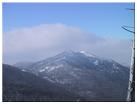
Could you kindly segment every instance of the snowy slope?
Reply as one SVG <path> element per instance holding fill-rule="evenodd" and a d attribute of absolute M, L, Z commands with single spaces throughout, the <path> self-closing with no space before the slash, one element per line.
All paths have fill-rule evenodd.
<path fill-rule="evenodd" d="M 87 53 L 83 51 L 77 52 L 70 51 L 68 52 L 64 52 L 57 55 L 53 57 L 37 62 L 34 63 L 29 66 L 26 67 L 26 71 L 30 72 L 34 74 L 50 81 L 54 83 L 61 84 L 70 91 L 74 92 L 78 94 L 87 99 L 87 101 L 125 101 L 126 99 L 126 92 L 128 83 L 129 69 L 112 60 L 107 60 Z"/>

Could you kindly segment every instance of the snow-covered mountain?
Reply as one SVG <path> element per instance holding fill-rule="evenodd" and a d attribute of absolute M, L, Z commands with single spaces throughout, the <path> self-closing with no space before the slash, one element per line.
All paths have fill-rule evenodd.
<path fill-rule="evenodd" d="M 126 101 L 126 97 L 128 82 L 129 73 L 129 69 L 112 60 L 108 60 L 98 57 L 94 55 L 88 54 L 87 53 L 83 51 L 77 52 L 70 51 L 68 52 L 64 52 L 57 55 L 53 57 L 37 62 L 33 63 L 33 64 L 22 67 L 16 66 L 22 69 L 22 71 L 25 71 L 30 72 L 44 79 L 48 80 L 53 83 L 60 84 L 66 89 L 72 92 L 74 92 L 86 99 L 88 101 Z"/>

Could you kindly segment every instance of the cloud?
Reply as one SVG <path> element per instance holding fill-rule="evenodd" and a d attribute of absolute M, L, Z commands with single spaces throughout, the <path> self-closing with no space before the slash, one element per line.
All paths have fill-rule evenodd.
<path fill-rule="evenodd" d="M 3 56 L 4 62 L 10 63 L 14 63 L 18 61 L 33 61 L 52 56 L 63 51 L 70 50 L 82 50 L 90 52 L 88 53 L 93 53 L 97 55 L 109 58 L 111 58 L 122 63 L 126 63 L 126 64 L 130 62 L 131 51 L 130 50 L 131 45 L 129 40 L 123 40 L 106 38 L 100 37 L 92 33 L 87 32 L 77 27 L 74 27 L 63 24 L 58 23 L 56 24 L 45 24 L 33 27 L 32 27 L 17 29 L 4 33 L 3 38 L 3 51 L 4 55 Z"/>

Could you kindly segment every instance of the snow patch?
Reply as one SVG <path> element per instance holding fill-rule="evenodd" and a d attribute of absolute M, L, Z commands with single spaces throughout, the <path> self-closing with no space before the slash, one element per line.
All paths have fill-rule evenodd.
<path fill-rule="evenodd" d="M 115 69 L 119 69 L 119 67 L 115 64 L 113 62 L 113 68 Z"/>
<path fill-rule="evenodd" d="M 94 65 L 99 65 L 99 63 L 97 59 L 95 62 L 94 60 Z"/>
<path fill-rule="evenodd" d="M 46 69 L 43 69 L 39 70 L 39 72 L 44 72 L 45 70 Z"/>
<path fill-rule="evenodd" d="M 56 82 L 62 84 L 71 83 L 71 80 L 69 79 L 65 79 L 61 80 L 55 79 Z"/>
<path fill-rule="evenodd" d="M 47 66 L 46 65 L 45 69 L 49 69 L 51 67 Z"/>
<path fill-rule="evenodd" d="M 23 69 L 20 71 L 22 71 L 26 72 L 27 71 Z"/>
<path fill-rule="evenodd" d="M 54 83 L 55 81 L 52 80 L 46 76 L 42 77 L 47 80 L 49 80 L 49 81 Z"/>
<path fill-rule="evenodd" d="M 54 70 L 55 68 L 55 66 L 50 67 L 47 71 L 49 72 Z"/>
<path fill-rule="evenodd" d="M 77 79 L 77 75 L 72 71 L 71 73 L 70 71 L 71 76 L 76 77 Z"/>

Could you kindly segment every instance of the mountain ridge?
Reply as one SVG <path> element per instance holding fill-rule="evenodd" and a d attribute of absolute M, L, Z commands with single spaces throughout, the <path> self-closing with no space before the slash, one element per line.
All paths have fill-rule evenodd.
<path fill-rule="evenodd" d="M 36 62 L 29 66 L 23 69 L 36 75 L 42 77 L 40 78 L 46 79 L 52 82 L 57 84 L 61 84 L 64 88 L 68 89 L 70 92 L 74 92 L 83 97 L 88 101 L 125 101 L 126 99 L 127 87 L 128 85 L 129 69 L 112 60 L 111 61 L 94 56 L 93 55 L 85 54 L 85 52 L 75 52 L 71 51 L 73 52 L 64 52 L 52 57 L 46 59 L 41 61 Z"/>

